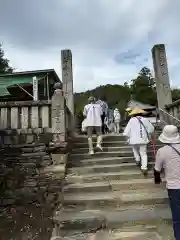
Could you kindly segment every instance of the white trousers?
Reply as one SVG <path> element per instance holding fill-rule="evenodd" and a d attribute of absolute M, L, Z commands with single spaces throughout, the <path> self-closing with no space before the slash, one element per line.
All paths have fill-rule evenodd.
<path fill-rule="evenodd" d="M 114 122 L 114 127 L 115 133 L 119 133 L 120 129 L 120 123 L 118 122 Z"/>
<path fill-rule="evenodd" d="M 135 144 L 137 145 L 134 145 L 132 146 L 133 152 L 136 162 L 140 162 L 141 160 L 141 168 L 142 170 L 146 170 L 147 168 L 148 161 L 147 154 L 147 145 Z"/>

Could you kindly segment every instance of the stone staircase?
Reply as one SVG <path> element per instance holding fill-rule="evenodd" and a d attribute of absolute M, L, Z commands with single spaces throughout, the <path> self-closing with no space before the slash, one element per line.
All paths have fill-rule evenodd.
<path fill-rule="evenodd" d="M 120 136 L 106 135 L 103 141 L 103 152 L 96 152 L 94 156 L 88 156 L 88 150 L 87 137 L 83 136 L 78 136 L 74 141 L 74 146 L 69 160 L 67 174 L 64 189 L 64 199 L 63 208 L 58 212 L 54 218 L 55 223 L 55 227 L 52 239 L 76 239 L 81 240 L 90 239 L 94 240 L 109 239 L 117 240 L 124 239 L 129 240 L 154 239 L 152 240 L 161 239 L 165 240 L 172 239 L 171 216 L 168 204 L 168 199 L 164 183 L 160 185 L 155 185 L 153 181 L 153 173 L 154 159 L 151 146 L 148 147 L 149 163 L 149 172 L 148 176 L 144 177 L 136 165 L 132 154 L 132 150 L 130 146 L 126 145 L 124 137 Z M 157 141 L 157 148 L 161 146 Z"/>

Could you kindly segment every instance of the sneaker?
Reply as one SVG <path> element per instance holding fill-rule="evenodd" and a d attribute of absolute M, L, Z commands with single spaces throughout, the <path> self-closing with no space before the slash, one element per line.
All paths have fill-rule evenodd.
<path fill-rule="evenodd" d="M 90 150 L 89 153 L 90 155 L 94 155 L 94 151 L 92 150 Z"/>
<path fill-rule="evenodd" d="M 96 148 L 97 148 L 102 151 L 103 151 L 102 146 L 98 144 L 97 144 Z"/>

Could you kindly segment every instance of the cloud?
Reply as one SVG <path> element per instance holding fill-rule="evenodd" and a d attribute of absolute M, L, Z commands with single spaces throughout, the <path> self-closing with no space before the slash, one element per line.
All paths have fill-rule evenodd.
<path fill-rule="evenodd" d="M 178 10 L 180 6 L 179 0 L 173 0 L 173 5 L 171 0 L 135 0 L 123 0 L 119 1 L 115 0 L 78 0 L 74 1 L 70 0 L 17 0 L 15 1 L 5 0 L 1 2 L 0 15 L 0 42 L 3 42 L 6 55 L 11 61 L 12 66 L 20 70 L 30 70 L 48 68 L 54 68 L 61 77 L 60 49 L 71 48 L 73 56 L 74 80 L 75 91 L 82 91 L 93 88 L 99 85 L 108 84 L 121 84 L 135 77 L 140 70 L 144 65 L 152 69 L 152 64 L 151 49 L 154 44 L 162 43 L 166 44 L 170 76 L 172 85 L 179 86 L 178 80 L 179 76 L 178 67 L 180 63 L 180 48 L 179 44 L 180 40 L 180 16 Z"/>

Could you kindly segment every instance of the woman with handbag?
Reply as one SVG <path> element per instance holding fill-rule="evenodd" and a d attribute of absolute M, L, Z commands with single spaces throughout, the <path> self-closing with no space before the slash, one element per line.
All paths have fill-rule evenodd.
<path fill-rule="evenodd" d="M 177 127 L 173 125 L 166 125 L 163 130 L 163 131 L 159 137 L 160 142 L 164 143 L 165 145 L 158 150 L 156 155 L 156 159 L 154 171 L 154 178 L 155 184 L 159 184 L 161 183 L 161 179 L 160 174 L 162 169 L 164 168 L 165 174 L 166 186 L 168 193 L 170 205 L 171 210 L 172 214 L 173 225 L 175 238 L 176 240 L 180 240 L 180 135 L 179 135 Z"/>
<path fill-rule="evenodd" d="M 132 147 L 133 152 L 135 160 L 136 160 L 136 164 L 141 167 L 141 171 L 146 175 L 148 171 L 148 166 L 147 149 L 147 145 L 150 141 L 150 136 L 154 131 L 154 126 L 149 122 L 147 118 L 143 117 L 143 115 L 147 113 L 143 110 L 139 108 L 136 108 L 131 111 L 129 115 L 131 118 L 128 123 L 124 131 L 123 135 L 127 136 L 128 140 L 128 142 Z"/>

